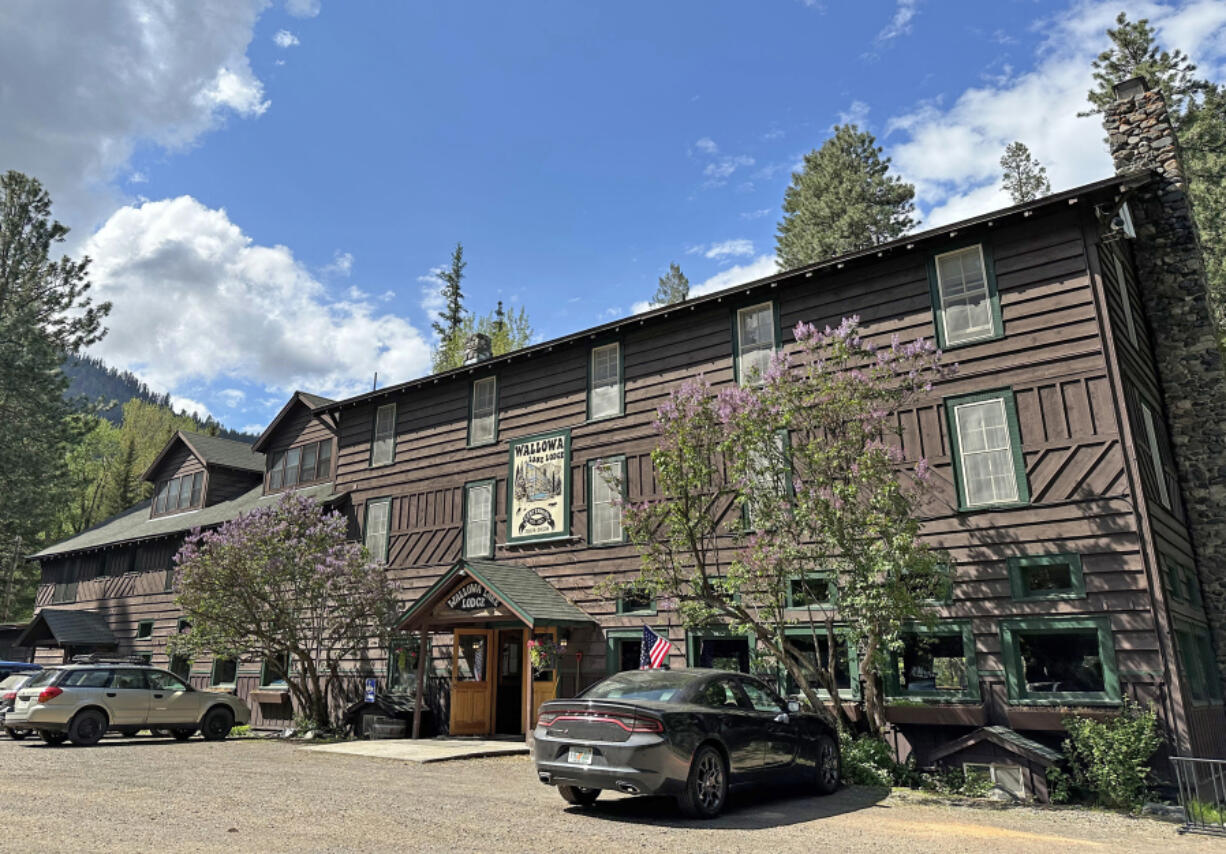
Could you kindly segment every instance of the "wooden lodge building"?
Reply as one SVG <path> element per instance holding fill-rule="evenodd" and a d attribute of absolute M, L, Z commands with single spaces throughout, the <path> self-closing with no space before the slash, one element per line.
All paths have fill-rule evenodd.
<path fill-rule="evenodd" d="M 675 304 L 463 367 L 336 402 L 296 392 L 253 447 L 181 432 L 144 475 L 156 488 L 154 500 L 41 552 L 40 611 L 21 640 L 44 662 L 90 647 L 135 653 L 251 701 L 255 727 L 285 726 L 292 716 L 287 694 L 262 661 L 168 661 L 165 639 L 183 626 L 170 590 L 172 557 L 188 529 L 215 525 L 293 488 L 349 514 L 354 531 L 398 583 L 405 606 L 398 641 L 353 665 L 354 678 L 373 676 L 390 692 L 414 684 L 415 646 L 424 638 L 432 654 L 419 659 L 435 730 L 455 734 L 522 733 L 540 701 L 638 664 L 644 624 L 673 642 L 672 666 L 756 667 L 751 640 L 719 630 L 687 632 L 665 602 L 605 598 L 595 587 L 603 578 L 633 579 L 639 564 L 598 466 L 619 472 L 632 501 L 656 494 L 650 457 L 655 410 L 681 381 L 701 373 L 715 386 L 741 381 L 775 349 L 791 347 L 797 321 L 834 325 L 854 314 L 873 340 L 935 338 L 960 370 L 899 417 L 905 458 L 928 458 L 937 483 L 924 534 L 953 558 L 953 584 L 936 628 L 911 631 L 889 679 L 889 716 L 900 753 L 983 764 L 1030 795 L 1045 795 L 1041 769 L 1070 709 L 1099 714 L 1129 698 L 1156 704 L 1173 753 L 1226 757 L 1222 670 L 1226 641 L 1226 379 L 1206 305 L 1203 269 L 1162 98 L 1131 81 L 1106 119 L 1118 176 L 872 248 Z M 557 671 L 530 677 L 527 641 L 552 638 L 562 649 Z M 860 696 L 856 649 L 839 649 L 844 701 Z"/>

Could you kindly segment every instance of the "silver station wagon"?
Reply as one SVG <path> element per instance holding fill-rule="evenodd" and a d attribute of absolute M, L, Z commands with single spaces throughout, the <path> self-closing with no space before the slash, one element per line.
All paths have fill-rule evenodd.
<path fill-rule="evenodd" d="M 130 735 L 143 728 L 167 730 L 178 740 L 187 740 L 198 731 L 207 740 L 223 740 L 235 724 L 247 724 L 251 715 L 246 703 L 231 695 L 196 690 L 172 673 L 146 665 L 115 660 L 73 664 L 49 668 L 36 674 L 18 690 L 13 708 L 5 715 L 5 726 L 36 731 L 45 742 L 54 746 L 69 740 L 80 747 L 96 744 L 109 729 Z"/>

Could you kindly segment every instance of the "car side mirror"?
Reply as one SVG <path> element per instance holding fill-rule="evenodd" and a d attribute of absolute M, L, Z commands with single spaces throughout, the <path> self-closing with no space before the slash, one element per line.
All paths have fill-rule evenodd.
<path fill-rule="evenodd" d="M 790 723 L 790 718 L 787 712 L 781 712 L 774 717 L 774 722 L 784 724 Z"/>
<path fill-rule="evenodd" d="M 801 709 L 799 702 L 794 700 L 790 700 L 787 704 L 787 709 L 789 713 L 799 713 Z"/>

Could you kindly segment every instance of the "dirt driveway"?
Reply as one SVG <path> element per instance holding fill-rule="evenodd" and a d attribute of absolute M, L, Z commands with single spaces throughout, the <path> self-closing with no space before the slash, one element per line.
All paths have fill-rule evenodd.
<path fill-rule="evenodd" d="M 512 757 L 424 765 L 304 751 L 287 744 L 252 739 L 216 743 L 108 738 L 94 748 L 46 747 L 41 742 L 0 740 L 0 851 L 286 851 L 767 852 L 858 851 L 952 852 L 975 851 L 1076 852 L 1226 852 L 1224 841 L 1178 836 L 1174 825 L 1107 814 L 1023 808 L 993 811 L 904 802 L 867 789 L 846 789 L 829 798 L 789 798 L 777 792 L 734 796 L 724 817 L 707 824 L 683 821 L 667 800 L 606 795 L 590 810 L 569 809 L 553 790 L 536 782 L 529 759 Z"/>

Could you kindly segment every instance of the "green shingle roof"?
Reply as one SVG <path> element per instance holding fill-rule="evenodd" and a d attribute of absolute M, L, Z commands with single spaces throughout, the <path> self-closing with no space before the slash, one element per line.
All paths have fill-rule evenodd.
<path fill-rule="evenodd" d="M 477 560 L 460 560 L 444 573 L 402 616 L 398 622 L 403 627 L 426 613 L 449 592 L 453 582 L 466 573 L 484 585 L 502 604 L 515 613 L 530 627 L 556 625 L 593 624 L 594 619 L 571 603 L 554 587 L 529 567 L 516 564 Z"/>
<path fill-rule="evenodd" d="M 230 520 L 247 511 L 280 498 L 280 494 L 263 495 L 263 486 L 259 485 L 234 499 L 209 506 L 172 515 L 150 518 L 148 501 L 117 515 L 82 533 L 47 548 L 31 556 L 35 560 L 141 540 L 153 539 L 189 531 L 195 528 L 209 528 Z M 332 493 L 332 484 L 326 483 L 297 490 L 298 494 L 314 498 L 324 504 L 333 503 L 342 496 Z"/>
<path fill-rule="evenodd" d="M 97 612 L 84 610 L 43 608 L 31 621 L 17 641 L 17 646 L 28 647 L 52 639 L 58 646 L 89 646 L 113 648 L 117 646 L 117 641 L 104 616 Z"/>
<path fill-rule="evenodd" d="M 996 725 L 982 727 L 966 735 L 953 740 L 938 748 L 930 754 L 929 758 L 933 761 L 955 754 L 982 741 L 989 741 L 1011 752 L 1046 765 L 1058 764 L 1063 758 L 1060 753 L 1038 742 L 1023 736 L 1008 727 Z"/>
<path fill-rule="evenodd" d="M 250 444 L 238 441 L 203 434 L 180 431 L 180 435 L 201 458 L 206 465 L 215 464 L 232 468 L 263 473 L 265 467 L 264 455 L 253 451 Z"/>

